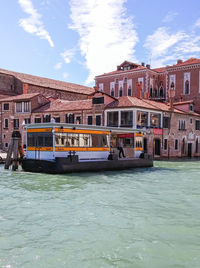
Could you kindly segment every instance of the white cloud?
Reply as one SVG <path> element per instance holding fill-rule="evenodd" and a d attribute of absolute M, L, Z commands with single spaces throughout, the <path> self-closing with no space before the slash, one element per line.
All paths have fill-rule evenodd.
<path fill-rule="evenodd" d="M 72 23 L 69 27 L 74 30 L 77 31 L 80 37 L 79 44 L 81 53 L 85 60 L 85 64 L 89 71 L 89 75 L 86 82 L 88 84 L 92 82 L 95 76 L 115 69 L 118 64 L 125 60 L 135 60 L 134 55 L 134 48 L 138 40 L 137 34 L 133 26 L 132 18 L 128 17 L 126 10 L 124 6 L 127 0 L 71 0 L 70 3 L 71 15 Z"/>
<path fill-rule="evenodd" d="M 170 33 L 168 29 L 164 27 L 160 27 L 151 35 L 147 36 L 144 46 L 149 52 L 149 55 L 151 55 L 151 63 L 152 67 L 160 67 L 167 64 L 180 58 L 184 59 L 195 55 L 195 52 L 200 52 L 200 47 L 199 40 L 200 38 L 193 33 L 186 34 L 186 33 L 182 31 L 178 31 L 174 33 Z"/>
<path fill-rule="evenodd" d="M 200 18 L 198 19 L 197 20 L 195 24 L 195 26 L 200 28 Z"/>
<path fill-rule="evenodd" d="M 178 14 L 178 13 L 173 11 L 169 11 L 166 15 L 163 20 L 164 23 L 165 21 L 165 23 L 173 21 L 174 19 Z"/>
<path fill-rule="evenodd" d="M 63 58 L 65 62 L 66 63 L 68 63 L 66 64 L 70 63 L 72 58 L 74 57 L 76 50 L 75 48 L 67 50 L 66 50 L 62 53 L 61 54 L 61 55 Z"/>
<path fill-rule="evenodd" d="M 54 47 L 54 44 L 49 33 L 45 30 L 42 20 L 41 22 L 41 17 L 42 17 L 33 6 L 31 0 L 18 0 L 18 2 L 23 10 L 23 11 L 29 15 L 31 15 L 29 17 L 24 19 L 20 19 L 19 24 L 26 32 L 37 35 L 38 36 L 42 39 L 46 39 L 49 43 L 51 47 Z"/>
<path fill-rule="evenodd" d="M 59 62 L 54 66 L 54 69 L 58 70 L 62 68 L 62 64 L 63 63 Z"/>
<path fill-rule="evenodd" d="M 68 78 L 69 74 L 66 72 L 63 73 L 63 78 L 66 79 Z"/>

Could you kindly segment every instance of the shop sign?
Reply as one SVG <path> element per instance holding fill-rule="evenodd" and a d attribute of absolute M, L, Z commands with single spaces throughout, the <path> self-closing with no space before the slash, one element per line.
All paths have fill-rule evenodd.
<path fill-rule="evenodd" d="M 134 137 L 134 133 L 128 133 L 124 134 L 118 134 L 118 138 L 130 138 Z"/>

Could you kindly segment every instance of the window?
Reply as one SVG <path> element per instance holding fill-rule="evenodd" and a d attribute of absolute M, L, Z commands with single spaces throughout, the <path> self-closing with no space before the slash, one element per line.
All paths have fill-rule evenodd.
<path fill-rule="evenodd" d="M 120 79 L 115 79 L 115 84 L 118 84 L 119 80 Z"/>
<path fill-rule="evenodd" d="M 196 120 L 195 123 L 195 130 L 200 130 L 200 120 Z"/>
<path fill-rule="evenodd" d="M 3 109 L 4 111 L 9 110 L 9 103 L 4 103 L 3 105 Z"/>
<path fill-rule="evenodd" d="M 7 129 L 8 129 L 8 119 L 6 119 L 8 118 L 4 119 L 4 128 Z"/>
<path fill-rule="evenodd" d="M 31 122 L 30 118 L 25 118 L 24 121 L 25 124 L 30 124 L 30 120 Z"/>
<path fill-rule="evenodd" d="M 18 102 L 17 104 L 16 102 L 16 112 L 19 113 L 17 112 L 22 112 L 22 102 Z"/>
<path fill-rule="evenodd" d="M 128 96 L 132 96 L 132 90 L 129 86 L 128 91 Z"/>
<path fill-rule="evenodd" d="M 24 112 L 30 112 L 30 103 L 31 102 L 28 101 L 24 102 Z"/>
<path fill-rule="evenodd" d="M 69 118 L 67 113 L 65 116 L 65 123 L 69 123 Z"/>
<path fill-rule="evenodd" d="M 186 127 L 185 120 L 179 120 L 179 130 L 186 130 Z"/>
<path fill-rule="evenodd" d="M 103 83 L 99 83 L 99 91 L 103 91 L 104 89 L 104 84 Z"/>
<path fill-rule="evenodd" d="M 148 112 L 138 111 L 137 112 L 137 120 L 136 118 L 137 122 L 137 128 L 149 127 L 148 126 Z"/>
<path fill-rule="evenodd" d="M 189 106 L 189 111 L 194 111 L 194 106 L 195 105 L 191 104 Z"/>
<path fill-rule="evenodd" d="M 118 111 L 114 111 L 116 112 L 108 112 L 107 115 L 107 126 L 114 127 L 118 127 Z"/>
<path fill-rule="evenodd" d="M 55 136 L 55 146 L 64 147 L 108 147 L 108 135 L 100 134 L 102 135 L 96 134 L 85 134 L 67 133 L 56 133 Z"/>
<path fill-rule="evenodd" d="M 104 97 L 94 97 L 92 100 L 92 104 L 104 104 Z"/>
<path fill-rule="evenodd" d="M 111 96 L 114 97 L 115 93 L 114 95 L 114 90 L 111 90 Z"/>
<path fill-rule="evenodd" d="M 190 119 L 190 123 L 191 125 L 193 121 L 191 117 Z"/>
<path fill-rule="evenodd" d="M 123 90 L 121 86 L 119 92 L 119 97 L 122 97 L 123 95 Z"/>
<path fill-rule="evenodd" d="M 150 113 L 150 127 L 156 128 L 160 128 L 161 116 L 160 114 L 154 113 Z"/>
<path fill-rule="evenodd" d="M 60 117 L 54 117 L 56 123 L 60 123 Z"/>
<path fill-rule="evenodd" d="M 163 117 L 163 128 L 165 128 L 169 129 L 170 127 L 170 117 Z"/>
<path fill-rule="evenodd" d="M 51 121 L 51 115 L 43 115 L 43 123 L 46 123 Z"/>
<path fill-rule="evenodd" d="M 164 150 L 167 150 L 168 148 L 168 139 L 164 139 Z"/>
<path fill-rule="evenodd" d="M 18 129 L 19 127 L 19 119 L 14 119 L 14 129 Z"/>
<path fill-rule="evenodd" d="M 101 123 L 101 115 L 96 115 L 96 125 L 99 125 L 100 127 Z"/>
<path fill-rule="evenodd" d="M 178 139 L 175 139 L 174 148 L 176 150 L 178 150 Z"/>
<path fill-rule="evenodd" d="M 74 124 L 74 119 L 75 121 L 74 115 L 75 114 L 69 114 L 69 123 Z"/>
<path fill-rule="evenodd" d="M 185 82 L 185 94 L 189 94 L 189 89 L 190 91 L 189 86 L 189 81 L 187 79 Z"/>
<path fill-rule="evenodd" d="M 82 117 L 78 116 L 76 118 L 76 124 L 81 124 L 81 118 Z"/>
<path fill-rule="evenodd" d="M 93 116 L 88 116 L 88 125 L 92 125 L 93 118 L 91 117 Z"/>
<path fill-rule="evenodd" d="M 6 141 L 5 146 L 6 149 L 8 147 L 8 143 Z"/>
<path fill-rule="evenodd" d="M 131 111 L 122 111 L 121 114 L 121 127 L 132 127 L 133 125 L 133 112 Z"/>
<path fill-rule="evenodd" d="M 39 117 L 35 117 L 34 122 L 37 123 L 41 123 L 41 118 Z"/>
<path fill-rule="evenodd" d="M 53 145 L 53 137 L 52 133 L 27 133 L 27 146 L 34 147 L 34 146 L 41 147 L 52 147 Z"/>

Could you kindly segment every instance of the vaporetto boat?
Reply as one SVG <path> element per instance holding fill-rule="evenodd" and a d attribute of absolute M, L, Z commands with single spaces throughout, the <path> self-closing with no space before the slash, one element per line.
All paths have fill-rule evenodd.
<path fill-rule="evenodd" d="M 36 172 L 55 173 L 81 172 L 86 171 L 121 170 L 129 168 L 152 167 L 153 163 L 152 157 L 146 154 L 143 154 L 143 133 L 140 132 L 131 128 L 110 128 L 106 127 L 57 123 L 41 123 L 37 124 L 23 125 L 26 133 L 26 154 L 22 161 L 22 168 L 26 171 Z M 128 155 L 126 158 L 119 158 L 119 151 L 117 150 L 119 138 L 130 145 L 127 151 Z"/>

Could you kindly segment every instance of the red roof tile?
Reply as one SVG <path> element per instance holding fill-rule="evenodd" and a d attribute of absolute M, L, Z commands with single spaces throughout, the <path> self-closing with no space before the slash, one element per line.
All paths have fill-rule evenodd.
<path fill-rule="evenodd" d="M 200 63 L 200 59 L 195 58 L 191 58 L 187 60 L 170 66 L 167 66 L 167 68 L 177 67 L 182 66 L 195 64 L 199 64 Z"/>
<path fill-rule="evenodd" d="M 158 68 L 150 69 L 152 70 L 159 73 L 163 73 L 165 71 L 165 67 L 162 67 Z"/>
<path fill-rule="evenodd" d="M 135 68 L 128 70 L 116 70 L 111 72 L 105 73 L 101 75 L 96 76 L 96 78 L 99 77 L 105 76 L 109 75 L 118 74 L 124 73 L 131 72 L 139 70 L 144 70 L 148 68 L 140 65 L 139 64 L 137 68 Z"/>
<path fill-rule="evenodd" d="M 35 112 L 33 113 L 55 112 L 66 111 L 76 111 L 92 109 L 92 100 L 84 100 L 70 101 L 58 99 L 57 100 L 53 100 L 47 104 L 33 111 Z"/>
<path fill-rule="evenodd" d="M 40 77 L 22 73 L 0 69 L 0 73 L 11 75 L 17 78 L 23 82 L 24 83 L 30 84 L 38 86 L 50 88 L 64 91 L 73 92 L 80 94 L 84 94 L 88 95 L 92 93 L 95 90 L 92 88 L 88 87 L 72 83 L 71 83 L 60 81 L 55 80 L 47 78 Z"/>
<path fill-rule="evenodd" d="M 3 102 L 8 101 L 6 102 L 13 101 L 19 101 L 28 100 L 38 95 L 40 95 L 40 93 L 33 93 L 29 94 L 23 94 L 15 96 L 8 97 L 4 98 L 1 99 L 0 102 Z"/>

